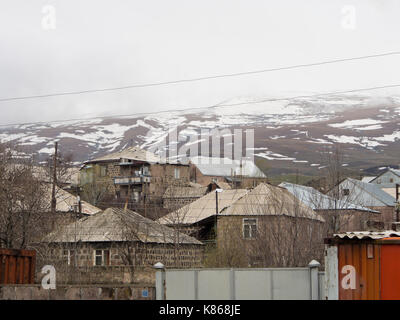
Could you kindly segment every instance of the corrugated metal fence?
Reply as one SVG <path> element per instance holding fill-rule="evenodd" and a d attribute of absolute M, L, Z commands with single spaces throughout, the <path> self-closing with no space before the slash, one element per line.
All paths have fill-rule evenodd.
<path fill-rule="evenodd" d="M 35 275 L 36 252 L 33 250 L 31 250 L 0 249 L 0 284 L 33 284 Z"/>
<path fill-rule="evenodd" d="M 242 269 L 203 269 L 181 270 L 177 269 L 161 271 L 157 271 L 156 276 L 156 295 L 158 300 L 247 300 L 288 300 L 292 299 L 301 300 L 317 300 L 324 296 L 323 287 L 323 282 L 324 273 L 318 271 L 318 266 L 310 266 L 311 267 L 299 268 L 266 268 L 258 269 L 252 268 Z"/>

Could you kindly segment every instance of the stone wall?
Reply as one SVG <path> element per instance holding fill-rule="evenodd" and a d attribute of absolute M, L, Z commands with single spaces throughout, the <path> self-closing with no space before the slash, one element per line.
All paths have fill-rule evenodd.
<path fill-rule="evenodd" d="M 155 300 L 155 286 L 139 285 L 98 285 L 94 286 L 72 285 L 57 285 L 56 289 L 44 289 L 39 285 L 6 285 L 0 286 L 0 300 Z"/>
<path fill-rule="evenodd" d="M 204 246 L 200 244 L 198 245 L 181 244 L 177 247 L 171 244 L 132 243 L 131 247 L 123 243 L 101 242 L 98 243 L 80 243 L 75 246 L 73 243 L 57 244 L 53 244 L 48 247 L 37 247 L 39 258 L 37 262 L 37 275 L 36 279 L 39 284 L 41 277 L 40 271 L 43 265 L 51 265 L 56 268 L 57 276 L 57 283 L 80 284 L 85 284 L 114 283 L 118 284 L 137 283 L 155 283 L 153 264 L 161 262 L 167 267 L 182 268 L 201 267 L 204 259 Z M 94 265 L 94 250 L 106 250 L 108 257 L 103 265 Z"/>
<path fill-rule="evenodd" d="M 390 229 L 392 228 L 392 222 L 396 221 L 395 220 L 396 214 L 395 208 L 393 205 L 392 207 L 388 206 L 377 206 L 373 207 L 367 207 L 373 210 L 379 211 L 381 213 L 381 217 L 380 220 L 383 224 L 383 228 Z"/>
<path fill-rule="evenodd" d="M 168 186 L 176 186 L 187 185 L 190 181 L 190 167 L 187 165 L 165 164 L 154 164 L 150 166 L 151 178 L 151 184 L 149 185 L 148 194 L 161 197 L 165 191 Z M 179 169 L 179 178 L 175 178 L 175 169 Z"/>
<path fill-rule="evenodd" d="M 125 284 L 146 283 L 147 285 L 151 285 L 155 283 L 155 269 L 151 267 L 141 268 L 119 267 L 107 266 L 85 267 L 63 267 L 55 266 L 56 270 L 56 283 L 64 285 L 71 285 L 86 284 L 84 285 L 94 284 L 98 285 L 103 284 L 117 284 L 115 285 Z M 37 270 L 35 283 L 40 283 L 44 275 L 41 272 L 41 268 L 38 268 Z"/>
<path fill-rule="evenodd" d="M 156 163 L 149 166 L 149 172 L 151 176 L 150 183 L 146 183 L 134 185 L 131 186 L 131 196 L 134 192 L 138 192 L 142 197 L 144 194 L 161 198 L 167 187 L 171 185 L 184 185 L 190 182 L 190 169 L 189 165 L 175 164 L 160 164 Z M 99 184 L 107 188 L 109 197 L 115 197 L 119 193 L 120 198 L 126 198 L 128 189 L 127 186 L 114 185 L 113 177 L 128 177 L 132 176 L 134 171 L 140 169 L 140 164 L 136 167 L 128 166 L 121 168 L 118 161 L 114 161 L 112 162 L 107 162 L 92 164 L 90 168 L 84 168 L 80 171 L 82 186 L 86 183 L 92 183 Z M 175 178 L 175 169 L 179 169 L 179 178 Z"/>
<path fill-rule="evenodd" d="M 135 242 L 92 242 L 88 243 L 80 243 L 76 245 L 71 243 L 52 244 L 49 254 L 49 259 L 57 261 L 63 261 L 67 264 L 68 256 L 67 249 L 74 250 L 74 255 L 77 267 L 90 267 L 97 268 L 100 266 L 94 266 L 94 250 L 109 250 L 109 261 L 108 266 L 128 266 L 123 257 L 129 258 L 133 260 L 133 266 L 138 267 L 152 266 L 156 263 L 161 261 L 168 267 L 199 267 L 202 262 L 204 247 L 200 244 L 169 244 L 147 243 Z"/>
<path fill-rule="evenodd" d="M 195 196 L 191 197 L 185 196 L 180 197 L 178 196 L 173 196 L 169 197 L 164 197 L 163 200 L 163 208 L 168 209 L 171 211 L 177 210 L 201 198 L 200 196 Z"/>

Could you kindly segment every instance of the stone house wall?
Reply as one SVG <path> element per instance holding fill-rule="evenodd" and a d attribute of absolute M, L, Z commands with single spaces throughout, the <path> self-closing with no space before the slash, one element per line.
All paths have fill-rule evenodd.
<path fill-rule="evenodd" d="M 178 246 L 171 244 L 162 244 L 134 242 L 95 242 L 91 243 L 79 243 L 76 245 L 72 243 L 52 244 L 42 248 L 37 248 L 40 258 L 37 262 L 37 280 L 42 276 L 38 273 L 44 265 L 52 265 L 56 268 L 57 274 L 57 281 L 64 283 L 113 283 L 154 282 L 154 269 L 151 267 L 158 262 L 162 262 L 166 267 L 181 268 L 190 268 L 201 267 L 204 259 L 204 249 L 203 245 L 189 244 L 181 244 Z M 103 265 L 95 265 L 95 250 L 107 250 L 103 253 L 108 255 L 107 262 Z"/>
<path fill-rule="evenodd" d="M 391 228 L 392 222 L 396 221 L 395 220 L 396 214 L 395 207 L 387 206 L 378 206 L 374 207 L 367 207 L 373 210 L 379 211 L 381 213 L 381 217 L 380 221 L 384 224 L 384 228 L 392 229 Z"/>
<path fill-rule="evenodd" d="M 151 266 L 158 262 L 162 262 L 166 267 L 197 267 L 201 266 L 203 255 L 203 246 L 194 244 L 180 244 L 176 246 L 173 244 L 161 244 L 134 242 L 87 242 L 85 243 L 78 243 L 76 246 L 72 243 L 54 244 L 50 245 L 50 250 L 49 255 L 51 260 L 67 263 L 68 259 L 68 250 L 75 250 L 70 255 L 74 256 L 73 260 L 75 260 L 78 267 L 92 267 L 96 268 L 100 266 L 95 266 L 95 250 L 108 250 L 109 254 L 109 261 L 108 266 L 126 266 L 130 264 L 123 257 L 131 257 L 134 266 L 139 267 Z"/>
<path fill-rule="evenodd" d="M 187 185 L 190 181 L 190 169 L 188 165 L 174 164 L 142 164 L 138 161 L 138 166 L 120 166 L 118 161 L 111 162 L 104 162 L 91 164 L 92 167 L 88 169 L 83 168 L 80 173 L 82 186 L 83 184 L 92 182 L 107 187 L 108 193 L 110 197 L 116 197 L 125 198 L 128 194 L 128 185 L 114 185 L 113 177 L 129 177 L 133 175 L 133 171 L 138 170 L 142 165 L 149 166 L 150 183 L 146 183 L 131 185 L 131 189 L 130 192 L 132 196 L 135 191 L 142 195 L 148 195 L 152 198 L 158 197 L 160 201 L 163 194 L 169 185 Z M 175 169 L 179 169 L 179 178 L 175 179 Z"/>
<path fill-rule="evenodd" d="M 260 256 L 267 255 L 283 256 L 283 246 L 292 246 L 294 237 L 297 244 L 303 244 L 314 247 L 314 251 L 315 259 L 322 259 L 324 251 L 323 238 L 323 225 L 320 221 L 302 218 L 295 218 L 281 215 L 277 216 L 265 215 L 233 215 L 231 216 L 218 216 L 217 225 L 217 239 L 216 244 L 219 249 L 223 251 L 235 251 L 237 256 L 242 256 L 244 265 L 248 266 L 269 267 L 273 266 L 260 265 Z M 257 219 L 257 236 L 247 240 L 244 236 L 243 219 Z M 297 248 L 298 252 L 306 250 L 306 248 Z M 304 260 L 302 265 L 307 265 L 309 261 Z M 298 234 L 295 234 L 294 227 L 298 228 Z"/>

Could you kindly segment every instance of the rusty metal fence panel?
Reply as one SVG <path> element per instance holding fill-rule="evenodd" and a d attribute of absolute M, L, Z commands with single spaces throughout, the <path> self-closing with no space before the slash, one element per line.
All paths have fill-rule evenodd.
<path fill-rule="evenodd" d="M 32 250 L 0 249 L 0 284 L 33 284 L 35 276 L 36 252 Z"/>

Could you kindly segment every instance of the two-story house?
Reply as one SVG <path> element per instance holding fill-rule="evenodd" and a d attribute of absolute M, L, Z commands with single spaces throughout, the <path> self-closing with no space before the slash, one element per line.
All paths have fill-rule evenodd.
<path fill-rule="evenodd" d="M 80 171 L 80 184 L 82 188 L 92 185 L 100 185 L 105 188 L 108 195 L 117 199 L 139 202 L 148 197 L 161 198 L 168 186 L 175 185 L 180 185 L 189 183 L 190 175 L 189 165 L 178 163 L 169 163 L 152 153 L 137 147 L 131 147 L 119 152 L 117 152 L 85 162 Z"/>

